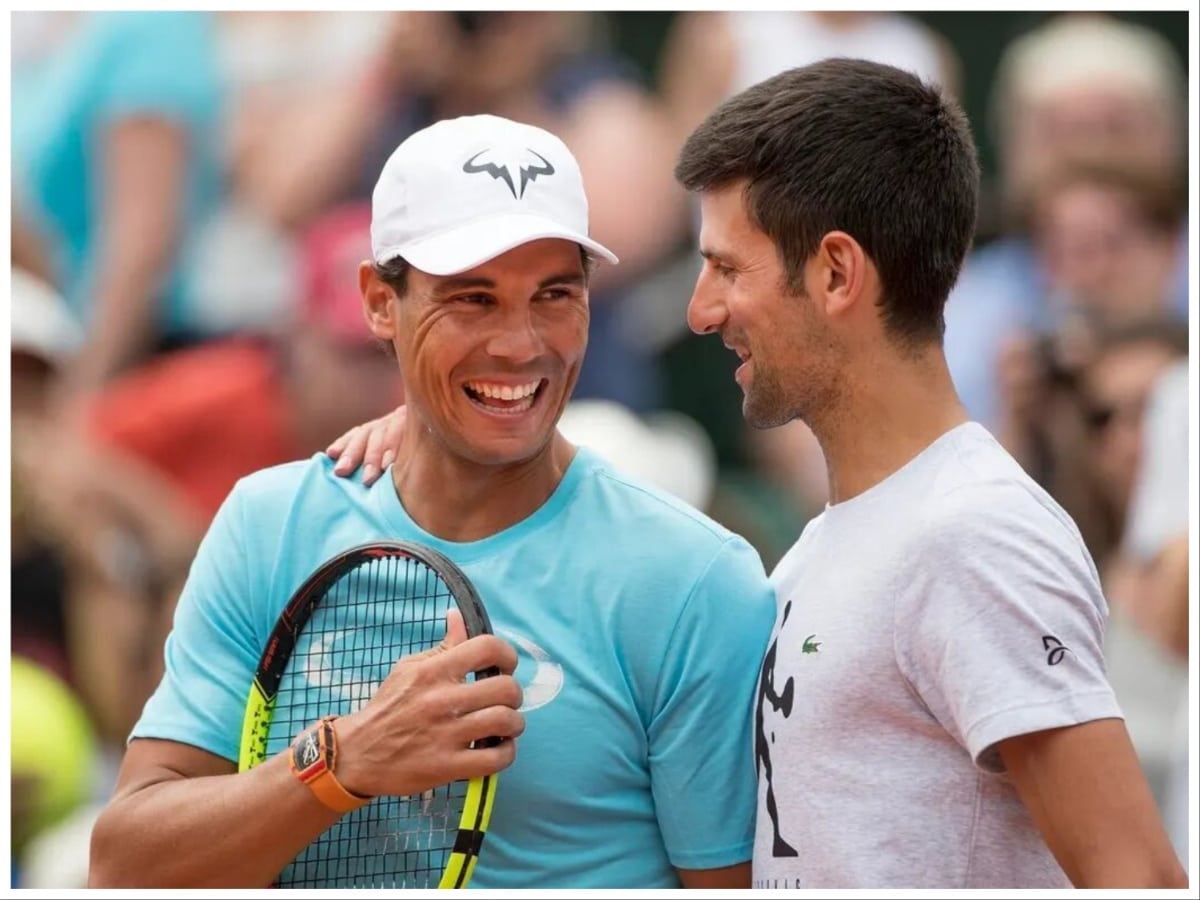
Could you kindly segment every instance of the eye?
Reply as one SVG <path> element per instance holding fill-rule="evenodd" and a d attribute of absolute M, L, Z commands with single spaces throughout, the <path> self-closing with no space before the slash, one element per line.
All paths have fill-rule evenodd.
<path fill-rule="evenodd" d="M 538 299 L 553 301 L 557 301 L 569 299 L 575 296 L 577 291 L 569 287 L 552 287 L 543 291 L 538 295 Z"/>
<path fill-rule="evenodd" d="M 470 294 L 464 294 L 455 296 L 454 300 L 456 302 L 474 306 L 484 306 L 492 303 L 493 299 L 490 295 L 482 293 L 472 293 Z"/>
<path fill-rule="evenodd" d="M 729 266 L 716 261 L 711 261 L 712 267 L 718 276 L 726 280 L 732 280 L 736 275 L 736 270 Z"/>

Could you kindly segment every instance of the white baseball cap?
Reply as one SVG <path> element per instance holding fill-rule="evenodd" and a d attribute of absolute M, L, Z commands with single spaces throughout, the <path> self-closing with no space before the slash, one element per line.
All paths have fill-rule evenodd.
<path fill-rule="evenodd" d="M 411 135 L 389 157 L 375 186 L 372 201 L 371 243 L 374 262 L 383 263 L 400 256 L 420 271 L 439 276 L 461 273 L 532 240 L 559 238 L 575 242 L 612 263 L 619 262 L 611 251 L 588 237 L 588 204 L 578 163 L 562 141 L 546 130 L 492 115 L 475 115 L 443 120 Z"/>

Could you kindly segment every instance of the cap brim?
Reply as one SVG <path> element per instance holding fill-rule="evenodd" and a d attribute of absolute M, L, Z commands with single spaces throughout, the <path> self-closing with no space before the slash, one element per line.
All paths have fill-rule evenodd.
<path fill-rule="evenodd" d="M 400 256 L 417 269 L 435 276 L 454 275 L 471 269 L 523 244 L 542 239 L 560 239 L 574 242 L 611 263 L 618 264 L 618 258 L 607 248 L 583 234 L 573 231 L 546 217 L 524 214 L 509 214 L 474 221 L 457 228 L 408 244 L 385 248 L 376 254 L 376 261 L 381 263 Z"/>

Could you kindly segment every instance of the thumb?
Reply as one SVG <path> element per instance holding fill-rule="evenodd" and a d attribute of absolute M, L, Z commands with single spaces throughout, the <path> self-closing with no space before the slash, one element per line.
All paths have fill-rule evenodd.
<path fill-rule="evenodd" d="M 440 650 L 447 650 L 467 641 L 467 634 L 465 624 L 461 612 L 456 608 L 450 608 L 446 614 L 446 633 L 440 645 Z"/>

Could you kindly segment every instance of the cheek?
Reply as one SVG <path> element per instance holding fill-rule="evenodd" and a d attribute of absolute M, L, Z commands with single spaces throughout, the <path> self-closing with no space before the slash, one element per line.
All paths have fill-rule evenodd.
<path fill-rule="evenodd" d="M 543 333 L 546 346 L 568 366 L 573 366 L 580 363 L 587 347 L 589 334 L 590 313 L 586 304 L 566 311 L 547 320 Z"/>

